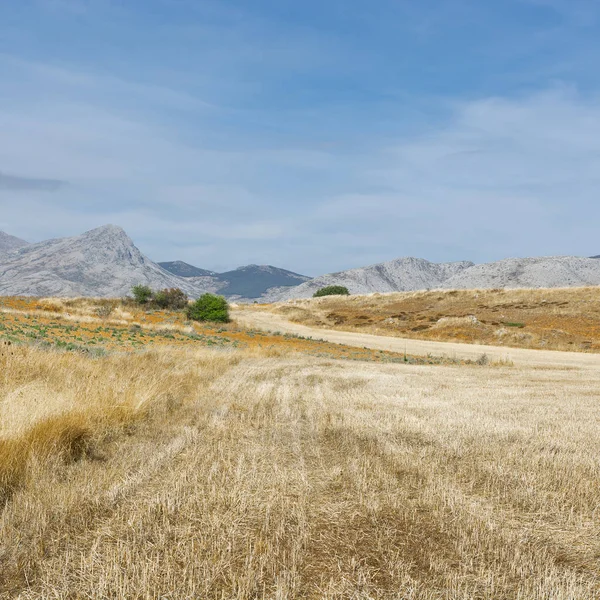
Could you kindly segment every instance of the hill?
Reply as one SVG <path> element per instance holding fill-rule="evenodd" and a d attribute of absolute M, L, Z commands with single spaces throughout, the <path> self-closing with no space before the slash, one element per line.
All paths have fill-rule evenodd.
<path fill-rule="evenodd" d="M 205 277 L 218 275 L 215 272 L 199 268 L 182 261 L 171 261 L 169 262 L 158 262 L 157 264 L 164 269 L 169 272 L 180 277 L 190 278 L 191 277 Z"/>
<path fill-rule="evenodd" d="M 0 255 L 3 254 L 12 252 L 28 245 L 29 245 L 29 242 L 8 234 L 0 230 Z"/>
<path fill-rule="evenodd" d="M 597 287 L 573 287 L 569 288 L 535 289 L 524 288 L 508 289 L 491 289 L 437 290 L 301 299 L 270 305 L 267 310 L 301 325 L 384 336 L 436 341 L 445 341 L 511 347 L 591 352 L 600 352 L 600 295 Z M 265 310 L 261 307 L 247 307 L 247 314 Z"/>
<path fill-rule="evenodd" d="M 205 291 L 213 291 L 216 287 L 210 278 L 200 278 L 186 279 L 175 276 L 166 271 L 143 255 L 121 228 L 113 225 L 105 225 L 78 236 L 56 239 L 25 246 L 10 254 L 0 265 L 0 295 L 39 295 L 117 297 L 127 294 L 134 284 L 145 284 L 154 288 L 179 287 L 194 297 Z"/>
<path fill-rule="evenodd" d="M 254 299 L 259 298 L 274 288 L 287 288 L 301 284 L 309 280 L 309 277 L 269 265 L 246 265 L 230 271 L 219 273 L 202 269 L 181 261 L 157 263 L 164 269 L 175 275 L 186 278 L 199 276 L 212 277 L 219 294 L 238 299 Z"/>
<path fill-rule="evenodd" d="M 259 298 L 273 288 L 288 287 L 293 286 L 295 290 L 299 285 L 309 281 L 309 277 L 286 270 L 268 265 L 247 265 L 231 271 L 218 274 L 218 278 L 224 285 L 218 292 L 226 296 L 238 296 L 243 298 L 254 299 Z"/>
<path fill-rule="evenodd" d="M 456 274 L 444 281 L 442 287 L 450 289 L 536 288 L 576 287 L 600 284 L 600 261 L 592 258 L 584 258 L 568 256 L 557 257 L 511 258 L 491 263 L 475 265 Z"/>
<path fill-rule="evenodd" d="M 448 278 L 472 266 L 473 262 L 434 263 L 418 258 L 406 257 L 365 267 L 319 276 L 289 290 L 277 290 L 268 295 L 267 299 L 271 301 L 278 301 L 296 298 L 307 298 L 312 296 L 314 292 L 323 287 L 333 285 L 341 285 L 347 287 L 351 294 L 365 294 L 375 292 L 379 293 L 440 287 Z"/>

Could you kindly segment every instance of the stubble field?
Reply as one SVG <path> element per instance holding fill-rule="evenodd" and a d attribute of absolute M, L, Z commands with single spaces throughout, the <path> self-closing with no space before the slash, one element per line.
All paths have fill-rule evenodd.
<path fill-rule="evenodd" d="M 600 597 L 600 525 L 598 520 L 600 471 L 600 368 L 586 363 L 578 367 L 473 364 L 443 361 L 420 365 L 364 349 L 362 356 L 350 356 L 355 349 L 275 335 L 250 335 L 235 324 L 211 335 L 240 341 L 207 346 L 198 336 L 210 333 L 194 329 L 194 336 L 179 337 L 178 315 L 113 315 L 102 320 L 102 329 L 139 327 L 150 332 L 170 319 L 178 336 L 134 347 L 130 341 L 90 353 L 84 340 L 69 348 L 38 339 L 15 340 L 14 326 L 0 349 L 0 598 L 281 599 L 591 599 Z M 6 299 L 4 326 L 18 315 L 24 322 L 43 318 L 95 330 L 98 305 L 90 304 L 50 313 L 47 303 L 24 311 Z"/>

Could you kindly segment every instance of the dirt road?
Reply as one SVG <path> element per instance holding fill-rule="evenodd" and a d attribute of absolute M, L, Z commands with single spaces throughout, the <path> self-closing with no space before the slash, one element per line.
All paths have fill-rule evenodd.
<path fill-rule="evenodd" d="M 252 308 L 238 307 L 233 310 L 232 316 L 237 322 L 246 327 L 275 332 L 288 333 L 351 346 L 363 347 L 422 356 L 430 354 L 437 356 L 443 356 L 467 359 L 476 359 L 485 353 L 491 360 L 503 360 L 508 359 L 519 365 L 566 367 L 600 369 L 600 355 L 583 353 L 535 350 L 493 346 L 431 341 L 383 336 L 314 328 L 291 322 L 279 315 L 263 310 Z"/>

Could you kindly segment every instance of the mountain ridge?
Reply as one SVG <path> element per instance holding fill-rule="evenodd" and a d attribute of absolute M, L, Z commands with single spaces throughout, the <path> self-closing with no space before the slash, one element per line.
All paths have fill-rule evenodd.
<path fill-rule="evenodd" d="M 215 289 L 209 282 L 200 277 L 191 282 L 172 275 L 143 255 L 122 228 L 114 225 L 105 225 L 76 236 L 49 240 L 25 246 L 8 255 L 4 255 L 0 261 L 0 295 L 15 295 L 97 296 L 102 297 L 127 295 L 134 284 L 145 284 L 154 287 L 181 287 L 187 294 L 194 295 Z"/>
<path fill-rule="evenodd" d="M 255 299 L 259 298 L 270 289 L 278 287 L 284 288 L 294 286 L 309 280 L 309 277 L 270 265 L 262 265 L 252 264 L 241 266 L 226 272 L 219 273 L 202 269 L 181 261 L 174 261 L 170 262 L 161 262 L 157 263 L 172 274 L 188 278 L 193 277 L 195 273 L 204 274 L 213 278 L 220 283 L 219 293 L 231 297 L 239 297 L 247 299 Z"/>
<path fill-rule="evenodd" d="M 470 261 L 435 263 L 420 258 L 405 257 L 354 269 L 327 274 L 312 278 L 270 265 L 246 265 L 222 274 L 198 268 L 183 262 L 156 263 L 143 255 L 123 229 L 115 225 L 105 225 L 76 236 L 53 239 L 31 244 L 2 232 L 0 236 L 0 295 L 79 296 L 117 297 L 127 295 L 133 285 L 144 284 L 154 288 L 179 287 L 193 299 L 205 292 L 218 293 L 242 302 L 256 300 L 269 302 L 311 297 L 317 289 L 330 285 L 344 285 L 354 294 L 362 294 L 431 289 L 458 289 L 520 287 L 563 287 L 600 285 L 600 259 L 569 256 L 511 258 L 477 265 Z M 191 275 L 181 276 L 173 273 L 163 266 L 186 270 Z"/>
<path fill-rule="evenodd" d="M 183 261 L 177 260 L 178 261 L 157 262 L 158 265 L 169 272 L 180 277 L 188 278 L 202 276 L 214 276 L 218 274 L 216 272 L 196 267 Z"/>
<path fill-rule="evenodd" d="M 405 257 L 350 270 L 323 275 L 312 279 L 290 290 L 277 290 L 266 296 L 266 300 L 277 301 L 310 297 L 320 288 L 332 285 L 340 285 L 346 287 L 353 294 L 381 293 L 397 291 L 406 291 L 439 287 L 449 277 L 464 269 L 473 265 L 472 261 L 460 261 L 448 263 L 434 263 L 423 259 L 412 257 Z"/>
<path fill-rule="evenodd" d="M 0 231 L 0 255 L 16 251 L 18 249 L 29 245 L 29 242 L 15 236 L 13 236 L 2 231 Z"/>

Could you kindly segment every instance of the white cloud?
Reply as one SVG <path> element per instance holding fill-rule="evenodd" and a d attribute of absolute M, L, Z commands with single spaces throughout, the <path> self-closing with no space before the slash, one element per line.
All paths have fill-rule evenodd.
<path fill-rule="evenodd" d="M 221 124 L 211 122 L 225 110 L 209 106 L 183 91 L 141 87 L 134 83 L 36 64 L 8 62 L 13 71 L 18 63 L 26 74 L 18 87 L 5 79 L 0 84 L 3 99 L 0 114 L 0 171 L 26 178 L 68 181 L 70 185 L 56 191 L 51 198 L 34 190 L 19 193 L 19 202 L 6 190 L 0 190 L 0 207 L 4 229 L 28 239 L 76 233 L 111 221 L 123 226 L 154 259 L 180 258 L 193 262 L 197 252 L 199 267 L 225 269 L 249 262 L 274 262 L 300 272 L 335 270 L 411 254 L 437 260 L 460 259 L 489 260 L 511 255 L 568 253 L 597 254 L 595 223 L 600 216 L 600 100 L 564 86 L 518 98 L 493 97 L 455 104 L 447 122 L 410 138 L 382 139 L 363 131 L 364 142 L 350 152 L 341 144 L 326 150 L 298 145 L 292 136 L 264 133 L 253 145 L 246 134 L 233 131 L 219 145 L 207 142 Z M 131 111 L 122 103 L 125 96 L 142 99 L 156 90 L 155 101 L 171 110 L 191 111 L 194 129 L 172 125 L 148 110 Z"/>

